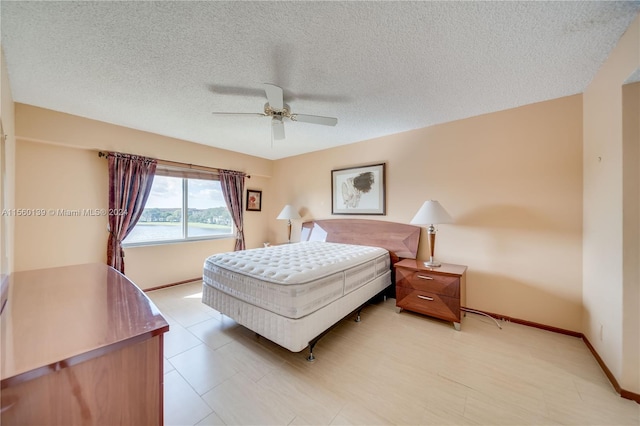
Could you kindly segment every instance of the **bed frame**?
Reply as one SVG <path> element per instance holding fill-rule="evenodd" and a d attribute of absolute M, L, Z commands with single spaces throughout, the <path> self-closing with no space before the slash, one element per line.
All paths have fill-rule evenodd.
<path fill-rule="evenodd" d="M 398 223 L 374 220 L 360 219 L 326 219 L 302 223 L 301 241 L 318 241 L 375 246 L 387 249 L 390 253 L 391 267 L 401 258 L 416 258 L 419 242 L 421 228 L 416 226 Z M 330 319 L 329 323 L 318 325 L 318 330 L 306 332 L 302 335 L 308 343 L 309 350 L 308 361 L 314 361 L 313 349 L 318 340 L 343 319 L 355 312 L 358 313 L 356 321 L 360 320 L 360 311 L 372 298 L 385 291 L 374 290 L 367 293 L 364 285 L 360 295 L 355 292 L 351 293 L 348 300 L 340 299 L 315 312 L 320 312 L 327 308 L 335 310 L 336 314 Z M 225 312 L 225 300 L 235 299 L 206 285 L 203 286 L 203 302 L 237 321 L 232 314 Z M 277 327 L 295 327 L 290 320 L 268 311 L 262 310 L 259 314 L 279 321 Z M 275 338 L 269 335 L 269 329 L 261 330 L 259 326 L 254 326 L 243 324 L 242 325 L 282 346 L 285 346 Z M 239 306 L 249 307 L 245 302 L 238 300 L 232 302 Z M 309 317 L 315 316 L 313 312 Z M 338 304 L 339 308 L 333 305 Z"/>

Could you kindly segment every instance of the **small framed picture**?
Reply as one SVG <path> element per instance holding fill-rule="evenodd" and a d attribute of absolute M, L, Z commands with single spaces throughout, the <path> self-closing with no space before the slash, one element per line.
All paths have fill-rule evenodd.
<path fill-rule="evenodd" d="M 258 190 L 252 190 L 248 189 L 246 196 L 246 211 L 261 211 L 261 199 L 262 191 Z"/>

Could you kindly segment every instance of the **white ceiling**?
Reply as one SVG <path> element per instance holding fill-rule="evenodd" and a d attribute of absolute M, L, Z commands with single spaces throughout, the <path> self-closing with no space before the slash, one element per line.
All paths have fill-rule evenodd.
<path fill-rule="evenodd" d="M 2 42 L 15 101 L 270 159 L 276 159 L 583 92 L 613 47 L 640 10 L 640 1 L 624 2 L 173 2 L 169 1 L 95 2 L 2 1 L 0 18 Z M 284 88 L 285 100 L 294 112 L 338 117 L 336 128 L 292 121 L 285 124 L 286 139 L 271 141 L 270 118 L 254 116 L 213 116 L 214 111 L 261 112 L 266 101 L 261 83 L 273 83 Z"/>

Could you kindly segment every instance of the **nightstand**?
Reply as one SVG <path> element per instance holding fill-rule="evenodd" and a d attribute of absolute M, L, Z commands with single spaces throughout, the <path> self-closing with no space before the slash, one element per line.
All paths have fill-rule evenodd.
<path fill-rule="evenodd" d="M 461 308 L 466 302 L 466 265 L 444 264 L 436 268 L 424 266 L 424 261 L 412 259 L 405 259 L 395 264 L 396 307 L 398 314 L 404 309 L 453 322 L 455 329 L 460 330 Z"/>

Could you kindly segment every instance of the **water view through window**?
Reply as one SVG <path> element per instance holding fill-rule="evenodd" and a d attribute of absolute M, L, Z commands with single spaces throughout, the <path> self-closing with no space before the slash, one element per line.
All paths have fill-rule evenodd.
<path fill-rule="evenodd" d="M 139 221 L 123 243 L 158 242 L 231 235 L 233 230 L 231 217 L 224 201 L 219 181 L 215 180 L 186 179 L 156 175 L 154 179 L 151 192 Z"/>

